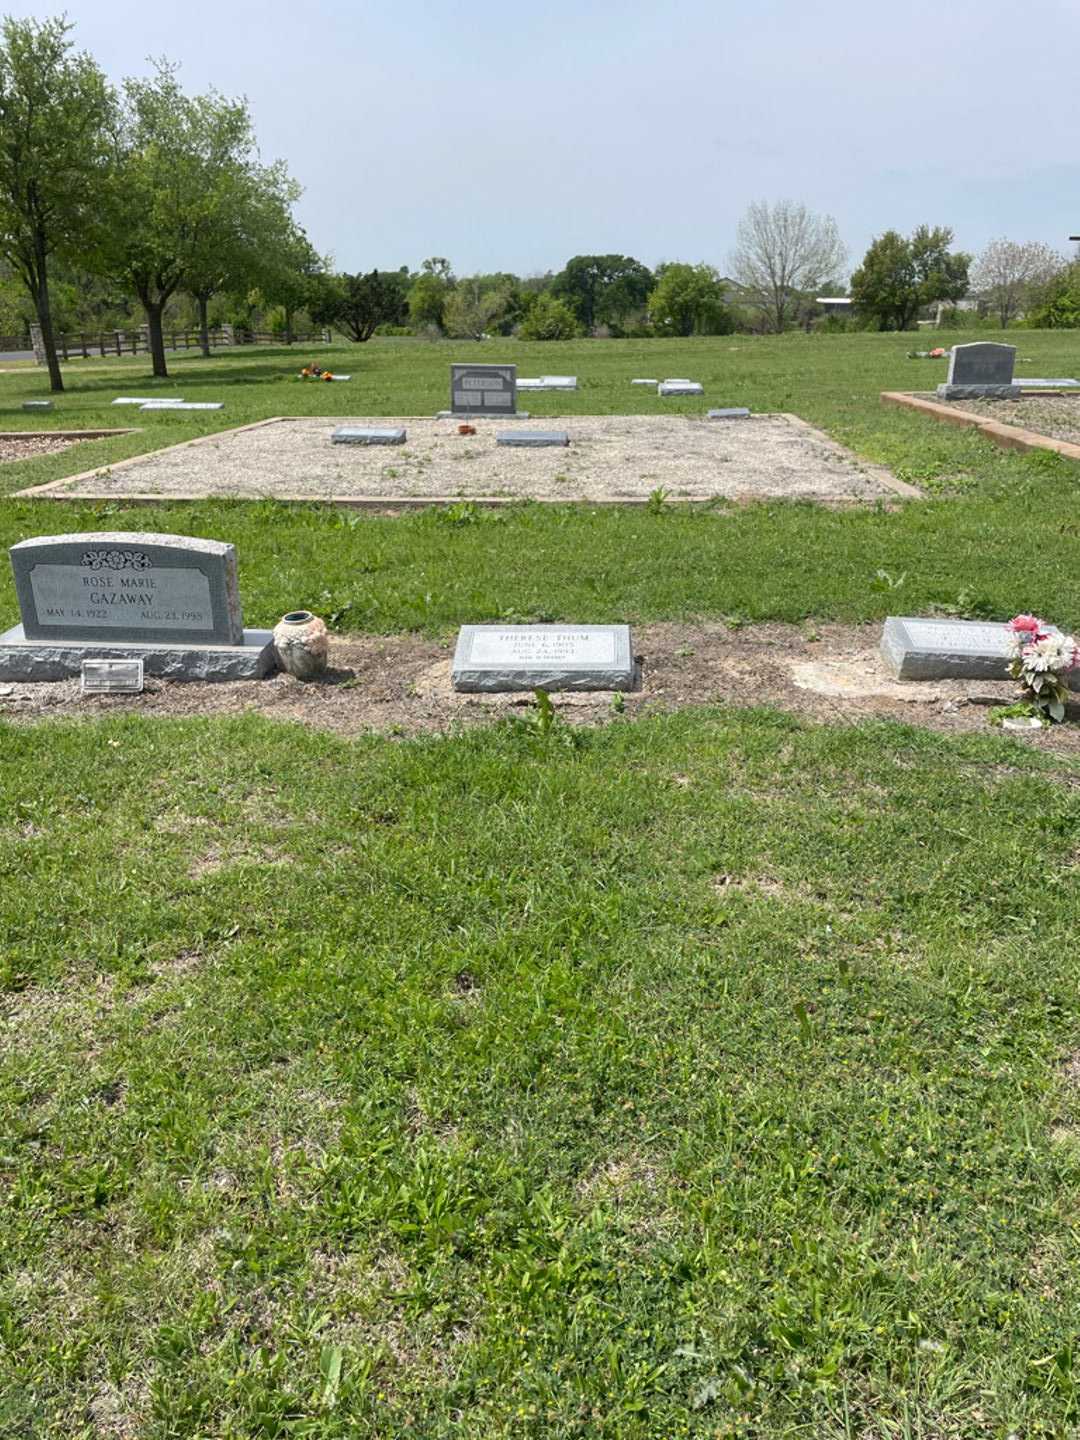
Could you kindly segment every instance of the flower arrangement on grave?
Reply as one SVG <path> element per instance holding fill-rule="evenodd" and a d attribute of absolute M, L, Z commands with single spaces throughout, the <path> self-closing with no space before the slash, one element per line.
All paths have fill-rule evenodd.
<path fill-rule="evenodd" d="M 313 363 L 300 370 L 300 379 L 313 379 L 327 381 L 331 381 L 335 378 L 330 370 L 324 370 L 317 363 Z"/>
<path fill-rule="evenodd" d="M 1014 617 L 1009 623 L 1010 673 L 1023 684 L 1026 699 L 1035 709 L 1054 721 L 1063 721 L 1069 691 L 1063 676 L 1078 664 L 1080 650 L 1074 637 L 1053 631 L 1045 621 L 1033 615 L 1022 614 Z"/>

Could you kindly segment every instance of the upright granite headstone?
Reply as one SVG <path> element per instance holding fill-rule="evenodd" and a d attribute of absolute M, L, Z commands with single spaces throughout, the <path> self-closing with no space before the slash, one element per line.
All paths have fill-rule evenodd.
<path fill-rule="evenodd" d="M 10 552 L 22 624 L 0 636 L 0 677 L 7 679 L 53 679 L 79 672 L 84 658 L 143 659 L 146 673 L 181 678 L 229 679 L 263 675 L 274 665 L 271 631 L 244 631 L 239 597 L 235 548 L 226 542 L 153 533 L 97 532 L 31 538 L 14 545 Z"/>
<path fill-rule="evenodd" d="M 635 670 L 629 625 L 465 625 L 460 631 L 453 662 L 452 675 L 454 690 L 467 692 L 494 692 L 532 690 L 630 690 L 634 686 Z"/>
<path fill-rule="evenodd" d="M 493 415 L 503 417 L 515 414 L 517 407 L 517 365 L 487 364 L 451 364 L 451 396 L 450 407 L 452 415 Z"/>
<path fill-rule="evenodd" d="M 986 398 L 999 399 L 1015 399 L 1021 396 L 1020 387 L 1014 383 L 1013 374 L 1017 347 L 995 342 L 973 342 L 954 346 L 951 351 L 947 383 L 938 386 L 937 395 L 943 399 Z"/>

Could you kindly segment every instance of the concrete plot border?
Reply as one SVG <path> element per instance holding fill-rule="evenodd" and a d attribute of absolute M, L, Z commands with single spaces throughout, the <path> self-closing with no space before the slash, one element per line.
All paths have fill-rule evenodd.
<path fill-rule="evenodd" d="M 74 441 L 107 438 L 135 433 L 140 427 L 113 428 L 77 430 L 16 430 L 0 431 L 0 440 L 37 439 L 65 439 Z"/>
<path fill-rule="evenodd" d="M 68 492 L 65 487 L 142 464 L 149 454 L 157 455 L 214 443 L 222 438 L 275 425 L 325 419 L 331 423 L 341 417 L 280 415 L 240 426 L 221 429 L 13 493 L 5 498 L 93 504 L 105 502 L 136 506 L 158 506 L 176 503 L 195 503 L 216 497 L 195 493 L 148 494 L 95 491 Z M 587 500 L 572 500 L 561 497 L 445 496 L 321 496 L 280 494 L 269 497 L 279 504 L 323 504 L 340 508 L 394 512 L 467 503 L 486 508 L 499 508 L 527 503 L 541 504 L 642 507 L 653 503 L 649 497 L 599 497 Z M 893 475 L 887 468 L 861 459 L 858 467 L 885 490 L 901 499 L 923 499 L 923 491 Z M 778 416 L 814 438 L 831 445 L 840 445 L 823 431 L 791 412 L 760 412 Z M 818 502 L 828 507 L 864 506 L 873 502 L 850 496 L 833 496 Z M 668 502 L 686 506 L 709 504 L 713 501 L 692 498 Z M 734 498 L 736 504 L 767 500 L 752 493 Z M 93 433 L 103 435 L 132 433 L 131 428 Z M 702 420 L 702 415 L 686 415 L 687 420 Z M 247 497 L 217 497 L 267 499 L 262 495 Z M 777 497 L 768 497 L 768 503 L 775 503 Z M 37 432 L 12 432 L 18 435 Z"/>
<path fill-rule="evenodd" d="M 923 397 L 913 392 L 881 392 L 880 401 L 887 406 L 912 409 L 949 424 L 977 429 L 989 440 L 1002 448 L 1022 451 L 1047 450 L 1073 460 L 1080 460 L 1080 444 L 1053 438 L 1031 430 L 991 419 L 983 415 L 967 411 Z M 1067 394 L 1063 390 L 1038 394 Z"/>

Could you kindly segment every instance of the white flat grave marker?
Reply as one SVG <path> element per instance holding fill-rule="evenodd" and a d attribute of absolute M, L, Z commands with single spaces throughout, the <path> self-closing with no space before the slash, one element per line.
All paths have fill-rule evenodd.
<path fill-rule="evenodd" d="M 1015 377 L 1013 384 L 1025 389 L 1071 389 L 1080 388 L 1080 381 L 1074 378 L 1030 378 Z"/>
<path fill-rule="evenodd" d="M 453 689 L 464 692 L 495 692 L 533 690 L 629 690 L 633 687 L 635 676 L 629 625 L 546 625 L 465 625 L 460 632 L 452 667 Z"/>
<path fill-rule="evenodd" d="M 81 694 L 140 694 L 144 688 L 144 661 L 139 659 L 84 659 L 82 663 L 81 680 Z"/>
<path fill-rule="evenodd" d="M 655 387 L 661 383 L 657 378 L 634 378 L 629 382 L 633 385 L 643 385 Z"/>
<path fill-rule="evenodd" d="M 166 410 L 171 411 L 222 410 L 224 402 L 197 402 L 163 401 L 154 400 L 140 405 L 140 411 L 155 411 Z"/>
<path fill-rule="evenodd" d="M 123 405 L 132 405 L 143 407 L 151 404 L 168 405 L 174 405 L 182 403 L 181 398 L 169 399 L 157 399 L 153 397 L 118 397 L 111 403 L 116 406 Z"/>

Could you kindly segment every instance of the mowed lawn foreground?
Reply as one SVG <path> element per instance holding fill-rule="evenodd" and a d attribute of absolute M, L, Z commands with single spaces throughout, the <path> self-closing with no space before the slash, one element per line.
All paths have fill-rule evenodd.
<path fill-rule="evenodd" d="M 997 734 L 948 739 L 894 724 L 811 726 L 770 709 L 702 708 L 581 730 L 530 713 L 443 739 L 346 739 L 252 717 L 0 725 L 0 1434 L 36 1440 L 523 1437 L 811 1437 L 904 1440 L 1072 1436 L 1080 1423 L 1080 959 L 1080 766 Z M 710 377 L 708 402 L 790 409 L 931 491 L 927 503 L 849 513 L 795 505 L 618 511 L 528 506 L 492 517 L 464 505 L 397 520 L 268 505 L 46 507 L 0 500 L 0 541 L 58 529 L 147 527 L 235 540 L 248 624 L 307 601 L 342 629 L 444 633 L 472 619 L 863 618 L 927 607 L 998 617 L 1028 606 L 1080 623 L 1075 467 L 1054 457 L 1010 455 L 969 434 L 880 409 L 877 390 L 932 384 L 902 335 L 647 344 L 468 348 L 482 358 L 519 358 L 521 372 L 599 375 L 595 408 L 646 410 L 660 402 L 621 382 L 634 373 Z M 388 342 L 333 359 L 371 380 L 353 414 L 435 410 L 452 348 Z M 271 376 L 299 355 L 218 358 L 181 366 L 181 392 L 197 399 L 246 372 L 228 423 L 343 401 Z M 132 371 L 60 399 L 55 424 L 100 422 L 102 394 L 135 393 Z M 1068 335 L 1019 338 L 1026 375 L 1077 370 Z M 74 451 L 11 468 L 43 477 L 86 467 Z M 0 378 L 5 404 L 42 389 L 28 372 Z M 544 399 L 590 410 L 590 391 Z M 5 573 L 0 619 L 17 618 Z M 197 430 L 170 416 L 170 439 Z"/>

